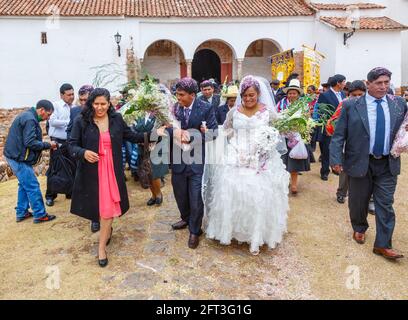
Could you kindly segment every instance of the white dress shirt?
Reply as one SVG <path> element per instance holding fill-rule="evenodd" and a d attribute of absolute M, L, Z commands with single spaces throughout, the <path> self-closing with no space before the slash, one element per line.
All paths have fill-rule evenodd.
<path fill-rule="evenodd" d="M 370 154 L 373 154 L 373 150 L 375 142 L 376 129 L 377 113 L 377 103 L 375 102 L 376 98 L 372 96 L 367 93 L 366 95 L 366 99 L 368 115 L 370 134 Z M 385 135 L 384 148 L 383 155 L 388 155 L 390 150 L 390 112 L 386 95 L 380 100 L 383 100 L 381 104 L 383 108 L 385 117 Z"/>
<path fill-rule="evenodd" d="M 70 110 L 72 106 L 67 104 L 62 100 L 53 103 L 54 107 L 54 111 L 51 116 L 49 120 L 49 136 L 55 138 L 66 140 L 67 136 L 66 130 L 68 125 L 70 121 Z"/>

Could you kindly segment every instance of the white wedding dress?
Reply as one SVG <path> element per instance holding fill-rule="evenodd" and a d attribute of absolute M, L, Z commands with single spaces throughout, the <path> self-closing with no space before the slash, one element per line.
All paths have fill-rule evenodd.
<path fill-rule="evenodd" d="M 206 149 L 207 157 L 203 181 L 203 196 L 205 209 L 204 226 L 207 238 L 219 240 L 221 244 L 229 245 L 232 239 L 250 244 L 250 251 L 254 254 L 259 253 L 259 247 L 266 243 L 270 248 L 275 248 L 282 240 L 283 234 L 287 231 L 288 195 L 289 175 L 281 159 L 281 155 L 278 151 L 279 145 L 284 143 L 278 137 L 278 133 L 275 129 L 271 129 L 271 122 L 276 115 L 272 106 L 259 111 L 253 117 L 248 117 L 235 106 L 228 114 L 224 126 L 220 128 L 219 136 L 213 146 L 209 145 Z M 262 136 L 269 136 L 272 140 L 272 148 L 263 148 L 261 143 L 266 143 Z M 274 130 L 275 134 L 269 135 L 267 130 Z M 209 157 L 213 157 L 212 161 L 207 161 Z M 213 150 L 209 150 L 212 146 Z"/>

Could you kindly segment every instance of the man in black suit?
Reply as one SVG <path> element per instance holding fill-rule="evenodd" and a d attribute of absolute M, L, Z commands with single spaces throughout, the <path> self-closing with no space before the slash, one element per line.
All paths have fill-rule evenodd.
<path fill-rule="evenodd" d="M 367 74 L 367 94 L 359 98 L 344 101 L 341 116 L 337 123 L 330 147 L 330 162 L 332 169 L 338 173 L 344 170 L 349 177 L 349 207 L 350 217 L 353 229 L 353 239 L 360 244 L 365 243 L 365 233 L 369 226 L 367 221 L 368 205 L 371 195 L 373 194 L 376 212 L 376 237 L 373 252 L 388 259 L 395 260 L 404 257 L 392 249 L 392 237 L 395 224 L 395 213 L 393 207 L 394 198 L 397 182 L 397 177 L 400 173 L 400 158 L 394 158 L 390 153 L 393 142 L 407 111 L 406 103 L 402 98 L 385 94 L 390 86 L 391 72 L 384 68 L 375 68 Z M 344 148 L 344 160 L 342 156 Z"/>
<path fill-rule="evenodd" d="M 198 98 L 201 100 L 207 102 L 211 105 L 212 108 L 214 113 L 216 113 L 218 106 L 219 108 L 220 102 L 220 95 L 216 94 L 214 94 L 215 87 L 214 83 L 208 80 L 204 80 L 200 85 L 201 93 L 203 94 Z"/>
<path fill-rule="evenodd" d="M 175 108 L 175 113 L 176 119 L 180 121 L 181 128 L 169 128 L 168 131 L 171 137 L 172 153 L 172 160 L 171 164 L 172 172 L 172 182 L 174 195 L 181 215 L 181 220 L 171 226 L 176 230 L 189 227 L 190 235 L 188 243 L 189 248 L 194 249 L 199 245 L 199 237 L 202 233 L 201 227 L 204 211 L 204 207 L 202 197 L 202 178 L 204 167 L 205 153 L 205 141 L 210 140 L 214 138 L 218 127 L 213 109 L 210 104 L 201 100 L 196 98 L 198 87 L 196 81 L 190 78 L 183 78 L 176 84 L 176 93 L 178 104 Z"/>
<path fill-rule="evenodd" d="M 276 79 L 275 79 L 271 81 L 270 85 L 272 90 L 273 96 L 275 103 L 276 104 L 278 103 L 277 99 L 277 95 L 279 91 L 280 81 Z"/>
<path fill-rule="evenodd" d="M 218 125 L 223 125 L 225 121 L 228 112 L 234 107 L 238 93 L 239 90 L 237 86 L 233 85 L 232 85 L 227 88 L 227 92 L 223 94 L 223 97 L 227 99 L 225 104 L 219 107 L 218 108 L 216 112 L 216 118 Z"/>
<path fill-rule="evenodd" d="M 338 106 L 346 97 L 343 91 L 346 84 L 346 77 L 338 73 L 329 79 L 330 90 L 319 95 L 318 104 L 328 104 L 333 114 Z M 321 152 L 321 168 L 320 173 L 322 181 L 327 181 L 330 171 L 330 153 L 329 146 L 331 141 L 331 137 L 327 133 L 325 127 L 321 136 L 319 140 Z M 326 113 L 318 108 L 319 116 L 329 119 L 330 115 L 324 114 Z"/>
<path fill-rule="evenodd" d="M 69 139 L 71 131 L 73 126 L 73 122 L 75 119 L 81 112 L 86 105 L 86 103 L 90 93 L 94 90 L 93 86 L 89 85 L 84 85 L 79 89 L 78 93 L 79 99 L 78 98 L 79 104 L 79 105 L 70 109 L 70 121 L 68 125 L 66 130 L 68 139 Z"/>

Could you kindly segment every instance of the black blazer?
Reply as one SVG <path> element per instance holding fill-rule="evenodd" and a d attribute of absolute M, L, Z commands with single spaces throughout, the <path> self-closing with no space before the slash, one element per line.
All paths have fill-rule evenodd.
<path fill-rule="evenodd" d="M 211 106 L 214 112 L 215 114 L 220 104 L 220 99 L 221 99 L 220 95 L 214 94 L 212 98 Z M 207 98 L 203 95 L 199 97 L 199 99 L 205 102 L 209 103 L 207 99 Z"/>
<path fill-rule="evenodd" d="M 216 117 L 218 125 L 223 125 L 225 121 L 227 113 L 228 113 L 230 109 L 229 108 L 227 104 L 224 105 L 219 107 L 218 108 L 216 112 Z"/>
<path fill-rule="evenodd" d="M 72 194 L 71 213 L 93 221 L 99 221 L 99 195 L 98 172 L 98 163 L 89 163 L 84 158 L 84 154 L 87 149 L 98 153 L 99 147 L 100 131 L 94 122 L 89 122 L 80 115 L 74 121 L 74 122 L 69 142 L 69 149 L 71 156 L 77 160 L 77 167 L 74 185 Z M 144 142 L 144 133 L 137 133 L 132 131 L 124 121 L 120 113 L 115 112 L 109 115 L 109 128 L 112 145 L 112 151 L 115 175 L 119 189 L 121 201 L 120 203 L 122 214 L 126 213 L 129 208 L 129 204 L 123 169 L 122 156 L 122 145 L 124 139 L 134 143 Z"/>
<path fill-rule="evenodd" d="M 207 128 L 211 130 L 216 130 L 218 126 L 214 113 L 210 104 L 198 99 L 196 99 L 192 107 L 192 109 L 187 126 L 184 130 L 193 129 L 199 130 L 196 133 L 200 132 L 202 138 L 200 147 L 198 147 L 201 153 L 200 162 L 198 163 L 194 162 L 189 164 L 184 161 L 189 155 L 194 159 L 194 151 L 184 151 L 177 145 L 173 141 L 173 129 L 171 128 L 167 129 L 171 138 L 171 163 L 172 173 L 180 174 L 185 170 L 187 166 L 191 166 L 192 171 L 197 174 L 201 174 L 203 173 L 205 157 L 205 142 L 214 139 L 216 131 L 214 135 L 210 134 L 201 134 L 200 129 L 202 121 L 206 121 Z M 176 119 L 180 121 L 184 118 L 183 107 L 176 107 L 175 111 Z M 197 142 L 194 141 L 194 137 L 192 137 L 191 145 L 196 145 Z"/>
<path fill-rule="evenodd" d="M 344 101 L 341 114 L 336 126 L 335 132 L 331 140 L 330 149 L 330 164 L 335 165 L 342 164 L 345 172 L 352 177 L 363 177 L 367 174 L 369 166 L 370 133 L 367 107 L 365 95 L 357 99 L 349 99 Z M 390 149 L 407 111 L 407 106 L 405 101 L 401 97 L 391 96 L 387 96 L 388 104 L 390 112 Z M 400 157 L 395 158 L 390 155 L 389 160 L 390 171 L 393 176 L 400 174 Z M 343 151 L 344 146 L 344 162 L 342 157 Z"/>
<path fill-rule="evenodd" d="M 72 129 L 75 118 L 81 113 L 83 107 L 77 106 L 70 109 L 70 121 L 68 125 L 66 130 L 67 134 L 67 139 L 69 139 Z"/>
<path fill-rule="evenodd" d="M 334 113 L 337 108 L 339 104 L 339 102 L 336 95 L 335 94 L 330 88 L 329 90 L 319 95 L 319 98 L 317 102 L 319 105 L 319 103 L 331 105 L 332 113 Z M 328 136 L 326 129 L 324 127 L 323 134 L 324 135 Z M 344 92 L 341 92 L 341 95 L 344 100 L 346 97 Z M 329 117 L 330 119 L 330 115 L 326 115 L 328 120 Z"/>

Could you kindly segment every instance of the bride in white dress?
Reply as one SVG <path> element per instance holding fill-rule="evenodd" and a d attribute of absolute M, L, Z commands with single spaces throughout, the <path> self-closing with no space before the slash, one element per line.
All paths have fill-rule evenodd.
<path fill-rule="evenodd" d="M 241 82 L 240 93 L 236 105 L 227 115 L 226 121 L 220 129 L 218 138 L 206 147 L 206 162 L 203 180 L 203 197 L 205 209 L 204 226 L 207 238 L 219 240 L 221 244 L 229 245 L 232 239 L 250 244 L 250 252 L 255 255 L 259 253 L 259 248 L 266 243 L 271 249 L 281 242 L 287 228 L 288 194 L 289 176 L 281 159 L 281 154 L 286 152 L 286 147 L 277 130 L 273 128 L 273 121 L 277 116 L 274 104 L 264 79 L 247 75 Z"/>

